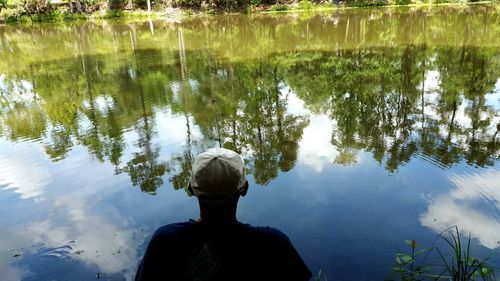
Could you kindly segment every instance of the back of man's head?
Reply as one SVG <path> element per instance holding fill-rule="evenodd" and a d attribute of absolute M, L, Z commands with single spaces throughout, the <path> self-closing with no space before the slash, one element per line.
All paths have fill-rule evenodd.
<path fill-rule="evenodd" d="M 245 166 L 243 158 L 237 153 L 231 150 L 220 148 L 213 148 L 196 156 L 192 168 L 192 173 L 189 187 L 189 191 L 201 201 L 205 202 L 212 205 L 222 205 L 233 201 L 241 195 L 244 196 L 248 186 L 245 176 Z"/>

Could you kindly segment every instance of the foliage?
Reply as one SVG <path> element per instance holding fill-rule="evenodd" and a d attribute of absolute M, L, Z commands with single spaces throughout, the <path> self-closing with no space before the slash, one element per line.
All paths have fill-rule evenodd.
<path fill-rule="evenodd" d="M 57 6 L 50 4 L 50 0 L 23 0 L 18 3 L 10 3 L 10 8 L 19 9 L 23 10 L 19 13 L 12 13 L 4 14 L 0 13 L 0 19 L 4 19 L 8 22 L 27 22 L 27 19 L 18 19 L 23 15 L 29 16 L 31 21 L 52 21 L 80 19 L 85 19 L 90 17 L 77 16 L 75 17 L 67 15 L 69 10 L 78 14 L 83 13 L 89 16 L 94 12 L 106 8 L 112 11 L 126 11 L 133 7 L 137 9 L 147 9 L 147 0 L 111 0 L 107 1 L 101 0 L 78 0 L 71 7 Z M 255 11 L 263 10 L 280 11 L 288 10 L 289 4 L 296 4 L 300 10 L 309 10 L 328 7 L 329 3 L 319 0 L 295 0 L 295 2 L 282 2 L 274 0 L 165 0 L 151 1 L 152 9 L 159 11 L 169 7 L 179 7 L 201 9 L 208 13 L 221 10 L 226 11 L 237 11 L 248 12 L 252 11 L 251 7 L 262 6 Z M 375 6 L 382 6 L 390 4 L 407 5 L 416 2 L 411 0 L 348 0 L 341 3 L 346 6 L 362 7 Z M 460 3 L 475 2 L 475 0 L 435 0 L 428 2 L 432 4 L 449 3 Z M 134 16 L 134 13 L 112 13 L 103 17 L 108 18 L 113 18 Z M 0 0 L 0 11 L 9 8 L 6 0 Z M 56 12 L 56 14 L 48 16 L 31 16 L 41 14 L 47 15 Z M 63 15 L 59 19 L 58 15 Z"/>
<path fill-rule="evenodd" d="M 389 4 L 388 0 L 351 0 L 353 1 L 348 1 L 347 4 L 348 6 L 363 7 L 383 6 L 384 6 Z"/>
<path fill-rule="evenodd" d="M 7 23 L 10 23 L 17 22 L 17 18 L 21 15 L 22 11 L 19 7 L 15 8 L 10 8 L 0 9 L 0 21 L 3 17 Z"/>
<path fill-rule="evenodd" d="M 7 0 L 0 0 L 0 11 L 2 11 L 2 9 L 7 8 Z"/>
<path fill-rule="evenodd" d="M 466 244 L 465 246 L 457 226 L 455 226 L 438 235 L 449 245 L 452 251 L 451 261 L 443 251 L 436 247 L 436 249 L 445 267 L 444 271 L 440 274 L 440 278 L 455 281 L 471 281 L 481 279 L 486 281 L 489 280 L 496 280 L 494 272 L 492 268 L 487 263 L 488 258 L 483 259 L 479 259 L 473 256 L 471 252 L 471 238 L 469 234 L 466 240 Z"/>
<path fill-rule="evenodd" d="M 395 4 L 398 5 L 408 5 L 412 3 L 412 0 L 395 0 Z"/>
<path fill-rule="evenodd" d="M 416 240 L 406 240 L 405 242 L 411 249 L 410 253 L 397 253 L 393 272 L 400 277 L 395 280 L 408 281 L 440 280 L 463 281 L 473 281 L 477 280 L 490 281 L 496 280 L 494 270 L 487 263 L 487 259 L 478 259 L 472 255 L 470 233 L 465 242 L 461 237 L 458 228 L 454 226 L 439 234 L 437 238 L 444 242 L 446 247 L 445 249 L 435 245 L 430 248 L 423 249 L 416 251 L 417 245 Z M 434 250 L 438 254 L 441 266 L 427 262 L 427 259 Z M 420 256 L 424 257 L 420 259 L 416 259 Z M 464 249 L 464 241 L 466 245 Z"/>
<path fill-rule="evenodd" d="M 22 5 L 25 13 L 30 14 L 48 14 L 54 11 L 54 7 L 50 2 L 50 0 L 23 0 Z"/>
<path fill-rule="evenodd" d="M 173 3 L 175 6 L 186 7 L 195 8 L 199 8 L 201 5 L 201 1 L 197 0 L 174 0 Z"/>
<path fill-rule="evenodd" d="M 425 264 L 426 259 L 433 248 L 426 248 L 417 250 L 417 242 L 414 240 L 406 240 L 405 243 L 411 250 L 409 253 L 400 252 L 396 254 L 395 265 L 392 270 L 399 276 L 401 281 L 418 281 L 425 280 L 425 278 L 430 276 L 431 268 Z"/>
<path fill-rule="evenodd" d="M 272 11 L 284 11 L 288 10 L 288 6 L 283 4 L 274 4 L 276 5 L 272 5 L 271 8 Z"/>
<path fill-rule="evenodd" d="M 311 10 L 314 6 L 314 5 L 311 1 L 307 0 L 301 0 L 299 3 L 299 8 L 302 10 Z"/>
<path fill-rule="evenodd" d="M 326 115 L 335 126 L 329 130 L 330 142 L 339 152 L 334 162 L 345 165 L 356 163 L 360 151 L 368 152 L 390 174 L 419 156 L 447 168 L 460 163 L 483 167 L 494 165 L 500 154 L 499 127 L 494 118 L 499 112 L 486 103 L 500 74 L 500 63 L 496 46 L 498 42 L 494 32 L 480 34 L 487 46 L 463 45 L 447 47 L 421 44 L 418 37 L 412 39 L 413 44 L 393 46 L 393 42 L 402 42 L 398 31 L 415 24 L 395 12 L 392 25 L 381 23 L 387 32 L 378 42 L 389 47 L 351 48 L 353 40 L 364 40 L 361 26 L 351 19 L 350 33 L 325 33 L 324 38 L 309 37 L 309 51 L 290 51 L 284 48 L 280 38 L 299 42 L 307 32 L 306 25 L 287 21 L 280 26 L 273 22 L 274 17 L 265 17 L 266 28 L 249 30 L 245 22 L 233 23 L 234 18 L 224 18 L 225 32 L 232 32 L 234 47 L 228 48 L 224 36 L 220 36 L 221 24 L 216 22 L 201 30 L 197 24 L 189 22 L 177 31 L 154 31 L 148 22 L 114 26 L 104 32 L 94 32 L 104 27 L 98 23 L 75 25 L 72 29 L 62 25 L 35 25 L 28 30 L 22 27 L 5 31 L 5 39 L 0 41 L 0 53 L 0 67 L 4 74 L 2 83 L 10 94 L 0 95 L 0 134 L 9 139 L 32 139 L 42 142 L 47 156 L 56 161 L 64 158 L 76 143 L 86 149 L 96 160 L 111 163 L 117 172 L 129 174 L 131 182 L 146 192 L 154 193 L 166 177 L 176 189 L 184 187 L 189 178 L 192 155 L 218 143 L 240 151 L 252 151 L 248 158 L 248 170 L 259 184 L 266 185 L 279 175 L 292 169 L 298 157 L 299 143 L 309 122 L 307 114 L 287 111 L 291 91 L 311 113 Z M 157 111 L 171 111 L 173 115 L 184 117 L 186 144 L 182 152 L 163 156 L 154 139 L 157 130 L 155 122 Z M 420 90 L 429 71 L 438 71 L 440 80 L 438 92 L 432 101 L 426 101 L 424 113 L 421 101 L 428 96 Z M 195 45 L 205 41 L 208 33 L 212 44 L 206 51 L 179 51 L 183 34 Z M 500 17 L 491 15 L 484 23 L 484 17 L 471 17 L 468 24 L 477 29 L 475 19 L 480 18 L 482 23 L 496 28 Z M 434 39 L 439 43 L 447 29 L 431 21 Z M 325 42 L 346 42 L 336 50 L 322 51 Z M 131 130 L 137 133 L 137 141 L 126 141 L 125 133 Z M 450 24 L 457 24 L 463 18 L 445 15 Z M 161 42 L 161 48 L 147 46 L 141 42 Z M 215 56 L 210 53 L 212 46 L 220 46 Z M 28 100 L 24 105 L 16 99 L 21 96 Z M 196 141 L 191 138 L 194 126 L 197 132 Z M 429 108 L 435 113 L 431 117 L 427 113 Z M 17 56 L 18 51 L 31 56 Z M 40 51 L 56 48 L 57 52 Z M 455 39 L 462 44 L 463 36 Z M 26 90 L 23 85 L 30 85 L 31 90 Z M 126 145 L 135 151 L 125 150 Z"/>
<path fill-rule="evenodd" d="M 124 9 L 127 2 L 126 0 L 109 0 L 109 7 L 110 11 L 108 11 L 108 13 L 123 12 Z"/>

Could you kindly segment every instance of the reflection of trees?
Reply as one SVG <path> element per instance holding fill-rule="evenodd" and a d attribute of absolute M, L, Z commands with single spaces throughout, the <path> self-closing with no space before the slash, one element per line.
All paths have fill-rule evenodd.
<path fill-rule="evenodd" d="M 133 157 L 121 171 L 126 172 L 130 177 L 133 185 L 139 185 L 142 191 L 155 195 L 157 188 L 163 184 L 162 178 L 166 171 L 166 163 L 158 161 L 160 153 L 160 149 L 158 145 L 153 143 L 153 137 L 155 124 L 154 120 L 154 116 L 151 108 L 147 108 L 144 87 L 146 86 L 151 89 L 149 98 L 155 97 L 154 83 L 157 81 L 146 79 L 142 81 L 142 75 L 148 70 L 142 65 L 138 64 L 137 55 L 134 51 L 134 75 L 129 76 L 124 81 L 132 82 L 131 89 L 139 98 L 139 106 L 138 110 L 141 116 L 134 126 L 138 135 L 138 140 L 136 145 L 141 151 L 133 153 Z"/>
<path fill-rule="evenodd" d="M 245 154 L 249 162 L 250 172 L 259 184 L 265 184 L 277 176 L 279 170 L 284 171 L 290 170 L 297 158 L 298 144 L 307 121 L 304 117 L 286 114 L 287 96 L 282 93 L 281 84 L 283 80 L 278 68 L 265 61 L 253 61 L 246 63 L 238 63 L 232 64 L 216 61 L 208 51 L 204 51 L 199 58 L 189 64 L 190 68 L 190 78 L 198 82 L 198 86 L 194 88 L 184 80 L 179 88 L 181 98 L 172 106 L 185 114 L 192 116 L 204 136 L 204 140 L 194 143 L 190 143 L 190 130 L 189 119 L 186 115 L 187 144 L 181 154 L 174 155 L 169 163 L 174 174 L 170 179 L 175 188 L 181 188 L 186 186 L 189 180 L 191 170 L 192 150 L 200 152 L 220 141 L 222 146 Z M 181 52 L 179 63 L 182 78 L 187 68 L 183 64 L 183 56 Z M 197 54 L 191 54 L 191 58 L 195 58 Z"/>
<path fill-rule="evenodd" d="M 312 51 L 280 53 L 261 59 L 253 59 L 236 62 L 222 59 L 207 49 L 191 51 L 185 49 L 184 37 L 193 36 L 190 30 L 177 29 L 177 47 L 173 50 L 136 48 L 142 42 L 132 23 L 128 28 L 112 34 L 116 40 L 129 43 L 133 56 L 118 53 L 113 56 L 84 55 L 94 42 L 85 33 L 74 27 L 77 48 L 73 58 L 56 61 L 34 63 L 30 67 L 1 77 L 0 104 L 2 135 L 13 140 L 32 139 L 43 142 L 47 155 L 55 160 L 64 158 L 75 143 L 84 146 L 95 159 L 112 163 L 118 172 L 126 172 L 134 185 L 139 185 L 144 192 L 154 193 L 162 184 L 165 173 L 176 190 L 185 187 L 189 180 L 193 156 L 220 141 L 221 145 L 242 152 L 248 163 L 249 171 L 259 184 L 265 185 L 280 173 L 291 170 L 297 158 L 299 141 L 309 121 L 307 117 L 287 112 L 289 93 L 294 91 L 312 113 L 328 113 L 334 125 L 330 142 L 340 151 L 334 162 L 346 165 L 355 163 L 359 151 L 367 151 L 389 171 L 394 171 L 415 157 L 423 157 L 447 168 L 463 160 L 472 165 L 483 166 L 492 165 L 499 156 L 498 110 L 489 106 L 486 101 L 500 75 L 500 63 L 496 49 L 470 47 L 466 39 L 461 48 L 442 48 L 408 45 L 401 48 L 340 48 L 331 52 Z M 177 125 L 186 128 L 186 143 L 179 152 L 170 152 L 165 162 L 160 161 L 160 146 L 155 139 L 155 111 L 167 109 L 184 121 Z M 132 127 L 138 136 L 133 155 L 124 155 L 125 131 Z M 434 97 L 425 91 L 429 71 L 439 72 L 438 90 Z M 365 41 L 358 31 L 349 35 Z M 266 30 L 279 34 L 271 25 Z M 201 132 L 201 138 L 192 134 L 195 130 Z M 351 22 L 351 32 L 358 25 Z M 369 33 L 363 33 L 367 40 L 371 38 Z"/>
<path fill-rule="evenodd" d="M 464 159 L 468 164 L 482 166 L 493 165 L 499 154 L 498 127 L 493 121 L 499 112 L 485 104 L 486 95 L 493 92 L 495 84 L 500 74 L 500 66 L 493 49 L 482 49 L 466 47 L 459 49 L 437 49 L 430 52 L 428 48 L 407 46 L 401 49 L 365 49 L 353 51 L 347 50 L 338 51 L 333 54 L 327 53 L 308 52 L 290 56 L 279 57 L 279 61 L 284 61 L 288 64 L 287 81 L 297 92 L 311 110 L 328 113 L 336 123 L 335 129 L 332 134 L 332 143 L 339 149 L 338 163 L 347 164 L 355 162 L 358 150 L 372 151 L 374 159 L 380 162 L 385 161 L 386 170 L 393 171 L 419 154 L 424 158 L 443 166 L 450 166 Z M 438 69 L 440 76 L 440 94 L 436 100 L 426 100 L 425 85 L 425 72 Z M 468 118 L 468 122 L 457 124 L 456 119 L 461 103 L 466 103 L 463 116 Z"/>
<path fill-rule="evenodd" d="M 133 185 L 139 185 L 143 192 L 147 192 L 151 194 L 155 194 L 157 188 L 163 184 L 162 176 L 165 174 L 166 168 L 166 164 L 162 162 L 158 162 L 160 148 L 153 145 L 152 140 L 154 122 L 145 115 L 138 123 L 135 127 L 139 137 L 136 146 L 142 151 L 133 153 L 133 158 L 127 162 L 126 166 L 121 170 L 129 174 Z"/>
<path fill-rule="evenodd" d="M 231 89 L 238 89 L 243 94 L 243 102 L 244 106 L 232 114 L 231 118 L 223 120 L 222 125 L 223 139 L 227 139 L 239 150 L 249 148 L 252 152 L 250 170 L 258 184 L 265 184 L 277 176 L 278 170 L 289 172 L 297 158 L 298 143 L 302 136 L 303 130 L 308 125 L 308 120 L 301 116 L 295 116 L 286 112 L 288 96 L 283 92 L 281 75 L 277 66 L 273 67 L 261 60 L 255 67 L 243 70 L 247 79 L 238 78 L 238 68 L 234 69 L 232 76 L 229 76 L 229 84 Z"/>

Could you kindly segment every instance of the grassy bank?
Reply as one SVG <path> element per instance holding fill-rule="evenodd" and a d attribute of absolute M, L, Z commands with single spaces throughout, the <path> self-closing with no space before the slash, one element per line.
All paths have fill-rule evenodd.
<path fill-rule="evenodd" d="M 464 0 L 327 0 L 234 0 L 0 0 L 0 23 L 56 22 L 93 19 L 120 18 L 161 18 L 179 21 L 184 17 L 196 14 L 208 14 L 234 12 L 253 13 L 316 10 L 331 10 L 340 8 L 386 6 L 412 6 L 454 4 L 498 3 L 498 0 L 484 1 L 480 2 Z"/>

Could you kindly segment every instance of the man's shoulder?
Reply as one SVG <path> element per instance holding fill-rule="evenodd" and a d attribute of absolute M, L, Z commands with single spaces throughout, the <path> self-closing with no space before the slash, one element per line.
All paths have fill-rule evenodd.
<path fill-rule="evenodd" d="M 266 226 L 252 226 L 247 224 L 245 225 L 249 230 L 250 231 L 255 233 L 258 235 L 271 239 L 284 240 L 289 241 L 289 240 L 288 236 L 278 229 L 272 227 Z"/>
<path fill-rule="evenodd" d="M 153 237 L 155 240 L 176 239 L 187 239 L 202 236 L 208 231 L 222 232 L 227 235 L 230 233 L 239 233 L 237 236 L 244 239 L 244 237 L 255 239 L 259 241 L 268 241 L 272 243 L 281 241 L 285 243 L 290 243 L 288 236 L 281 231 L 275 228 L 267 226 L 255 226 L 238 222 L 234 224 L 216 227 L 199 224 L 192 220 L 191 221 L 174 223 L 165 225 L 157 229 Z"/>
<path fill-rule="evenodd" d="M 157 238 L 172 237 L 183 236 L 190 232 L 193 232 L 196 228 L 196 223 L 193 221 L 186 221 L 188 222 L 183 222 L 173 223 L 162 226 L 156 230 L 153 236 L 153 237 Z"/>

